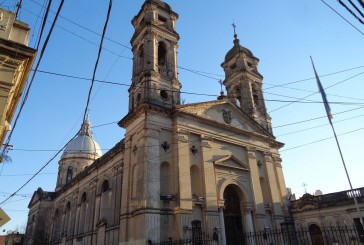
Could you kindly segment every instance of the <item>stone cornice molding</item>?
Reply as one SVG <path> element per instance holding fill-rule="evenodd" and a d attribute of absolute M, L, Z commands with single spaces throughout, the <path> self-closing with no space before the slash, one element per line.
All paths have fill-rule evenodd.
<path fill-rule="evenodd" d="M 264 152 L 264 156 L 265 162 L 267 162 L 272 163 L 273 162 L 272 157 L 272 153 L 268 152 Z"/>
<path fill-rule="evenodd" d="M 177 139 L 178 141 L 186 143 L 189 142 L 189 132 L 187 130 L 181 129 L 177 129 L 176 134 L 177 135 Z"/>
<path fill-rule="evenodd" d="M 201 146 L 204 147 L 208 148 L 212 148 L 212 145 L 211 144 L 213 140 L 213 137 L 211 136 L 205 135 L 201 135 Z"/>

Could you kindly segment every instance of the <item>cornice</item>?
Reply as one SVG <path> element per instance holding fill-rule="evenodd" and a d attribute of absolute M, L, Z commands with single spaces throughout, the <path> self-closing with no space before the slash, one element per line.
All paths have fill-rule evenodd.
<path fill-rule="evenodd" d="M 145 101 L 145 102 L 137 107 L 137 108 L 130 112 L 123 118 L 118 122 L 118 125 L 123 128 L 125 128 L 129 125 L 136 119 L 143 114 L 147 112 L 151 111 L 163 114 L 164 115 L 169 115 L 173 109 L 174 108 L 167 108 L 153 103 L 148 101 Z"/>

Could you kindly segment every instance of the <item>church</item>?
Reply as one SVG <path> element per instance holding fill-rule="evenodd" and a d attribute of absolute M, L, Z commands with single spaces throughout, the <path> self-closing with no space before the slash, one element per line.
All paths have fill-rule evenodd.
<path fill-rule="evenodd" d="M 52 191 L 36 190 L 30 202 L 26 236 L 26 244 L 87 244 L 91 245 L 112 244 L 152 244 L 164 241 L 181 239 L 199 234 L 213 234 L 216 244 L 240 244 L 246 233 L 262 230 L 280 228 L 281 223 L 290 219 L 287 206 L 287 194 L 279 150 L 284 145 L 273 136 L 270 116 L 267 114 L 262 87 L 263 78 L 258 69 L 259 60 L 251 51 L 240 44 L 237 34 L 234 35 L 232 48 L 227 52 L 221 65 L 225 73 L 224 85 L 227 93 L 222 92 L 216 100 L 190 104 L 181 104 L 180 93 L 183 82 L 178 79 L 178 47 L 179 35 L 176 29 L 178 14 L 167 4 L 159 0 L 146 0 L 132 21 L 135 31 L 131 39 L 133 54 L 132 81 L 129 90 L 129 111 L 117 124 L 125 130 L 125 137 L 110 150 L 103 154 L 92 134 L 90 122 L 85 119 L 77 136 L 66 147 L 60 159 L 56 189 Z"/>

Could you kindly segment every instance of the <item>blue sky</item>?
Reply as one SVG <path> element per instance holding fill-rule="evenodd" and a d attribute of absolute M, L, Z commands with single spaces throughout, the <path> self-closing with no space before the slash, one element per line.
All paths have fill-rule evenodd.
<path fill-rule="evenodd" d="M 364 187 L 362 157 L 360 153 L 364 148 L 363 140 L 364 96 L 364 59 L 364 36 L 340 18 L 320 0 L 298 1 L 283 0 L 279 1 L 262 0 L 258 1 L 196 1 L 190 0 L 168 2 L 179 15 L 177 30 L 180 36 L 178 59 L 180 67 L 208 73 L 213 79 L 179 68 L 179 79 L 182 84 L 182 92 L 197 92 L 216 96 L 206 96 L 181 94 L 186 103 L 214 100 L 221 91 L 216 79 L 223 79 L 222 63 L 226 53 L 233 45 L 233 30 L 231 24 L 235 22 L 240 43 L 249 49 L 260 59 L 259 70 L 263 77 L 266 105 L 272 118 L 273 130 L 278 140 L 286 144 L 281 153 L 286 183 L 299 196 L 304 193 L 303 182 L 310 194 L 319 189 L 326 193 L 350 189 L 331 130 L 325 115 L 324 105 L 317 103 L 287 103 L 317 92 L 316 80 L 312 79 L 314 75 L 309 56 L 313 56 L 319 76 L 352 69 L 321 78 L 330 102 L 344 102 L 348 104 L 331 104 L 334 122 L 354 188 Z M 59 149 L 79 130 L 90 83 L 83 80 L 38 73 L 34 81 L 29 97 L 11 141 L 15 148 L 9 153 L 13 162 L 4 165 L 0 178 L 0 200 L 4 199 L 17 189 L 54 155 L 54 151 Z M 81 1 L 66 1 L 61 15 L 71 21 L 61 18 L 57 24 L 39 69 L 44 71 L 91 78 L 100 37 L 74 23 L 101 34 L 107 9 L 107 1 Z M 106 36 L 113 41 L 106 39 L 96 79 L 126 84 L 131 84 L 131 50 L 121 45 L 130 46 L 129 42 L 134 30 L 130 21 L 140 8 L 142 0 L 114 1 L 111 17 Z M 93 125 L 100 125 L 119 121 L 128 111 L 128 86 L 119 86 L 96 83 L 90 108 L 90 119 Z M 13 219 L 0 229 L 11 230 L 25 223 L 27 218 L 27 206 L 33 192 L 39 187 L 52 192 L 55 188 L 59 156 L 21 191 L 7 203 L 1 206 Z M 40 21 L 37 17 L 41 11 L 42 0 L 23 1 L 23 7 L 20 13 L 20 20 L 29 23 L 32 30 L 30 46 L 34 46 Z M 123 138 L 124 131 L 115 124 L 94 128 L 94 136 L 104 152 Z M 334 0 L 325 0 L 363 32 L 364 28 Z M 1 7 L 13 9 L 15 0 L 6 0 Z M 317 102 L 322 102 L 319 93 L 305 99 Z M 51 9 L 55 12 L 57 0 Z"/>

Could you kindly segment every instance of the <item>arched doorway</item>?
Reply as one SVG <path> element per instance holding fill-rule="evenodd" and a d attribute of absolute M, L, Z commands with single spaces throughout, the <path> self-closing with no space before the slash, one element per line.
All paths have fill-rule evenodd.
<path fill-rule="evenodd" d="M 225 202 L 224 201 L 225 206 L 224 211 L 224 219 L 226 239 L 227 245 L 242 245 L 246 243 L 243 236 L 242 217 L 241 213 L 240 206 L 241 201 L 236 189 L 233 185 L 228 185 L 224 191 L 223 197 Z"/>
<path fill-rule="evenodd" d="M 315 224 L 311 224 L 309 227 L 309 231 L 312 244 L 313 245 L 323 245 L 324 243 L 324 242 L 321 230 L 319 226 Z"/>

